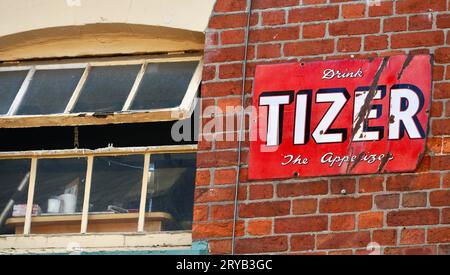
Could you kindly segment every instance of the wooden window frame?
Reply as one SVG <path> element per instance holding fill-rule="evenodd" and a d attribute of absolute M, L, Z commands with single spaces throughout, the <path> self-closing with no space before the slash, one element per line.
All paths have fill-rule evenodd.
<path fill-rule="evenodd" d="M 107 156 L 144 155 L 144 163 L 142 179 L 140 203 L 138 222 L 136 226 L 136 233 L 144 233 L 145 217 L 145 205 L 148 186 L 148 181 L 151 155 L 158 154 L 175 153 L 193 153 L 197 152 L 197 145 L 172 145 L 168 146 L 133 147 L 121 148 L 105 148 L 93 150 L 78 149 L 66 150 L 33 151 L 17 152 L 0 152 L 0 160 L 9 159 L 31 159 L 30 175 L 28 189 L 26 210 L 23 235 L 27 236 L 31 235 L 32 217 L 32 212 L 36 182 L 37 166 L 40 159 L 71 158 L 87 158 L 86 178 L 83 202 L 82 214 L 80 228 L 80 234 L 88 234 L 87 230 L 89 221 L 89 206 L 92 178 L 94 157 Z"/>
<path fill-rule="evenodd" d="M 0 116 L 0 128 L 19 128 L 32 127 L 97 125 L 130 123 L 139 123 L 163 121 L 172 121 L 185 119 L 189 118 L 195 106 L 194 100 L 201 82 L 203 64 L 201 52 L 191 54 L 179 54 L 156 56 L 151 56 L 129 57 L 86 60 L 82 60 L 78 63 L 66 61 L 49 64 L 43 63 L 35 63 L 23 64 L 16 66 L 0 66 L 0 72 L 7 71 L 18 71 L 27 70 L 29 71 L 10 108 L 7 114 Z M 69 113 L 75 105 L 92 67 L 103 66 L 132 65 L 138 65 L 142 65 L 126 101 L 121 112 L 105 113 L 88 112 L 78 113 Z M 183 62 L 185 61 L 198 61 L 199 63 L 187 88 L 186 92 L 180 105 L 172 108 L 166 108 L 138 111 L 132 110 L 128 110 L 132 103 L 145 73 L 145 69 L 155 63 Z M 14 115 L 25 95 L 34 74 L 36 70 L 65 69 L 70 68 L 85 68 L 84 72 L 65 109 L 65 113 L 59 114 L 37 115 Z"/>

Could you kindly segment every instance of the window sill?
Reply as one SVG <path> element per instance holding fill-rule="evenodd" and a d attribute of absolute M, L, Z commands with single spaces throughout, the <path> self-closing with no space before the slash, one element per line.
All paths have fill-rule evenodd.
<path fill-rule="evenodd" d="M 179 250 L 190 249 L 192 245 L 192 233 L 189 231 L 177 231 L 175 232 L 141 233 L 109 233 L 69 234 L 39 235 L 31 235 L 27 236 L 21 235 L 8 235 L 0 236 L 0 254 L 40 254 L 61 253 L 76 254 L 80 252 L 97 252 L 132 251 L 173 250 Z"/>

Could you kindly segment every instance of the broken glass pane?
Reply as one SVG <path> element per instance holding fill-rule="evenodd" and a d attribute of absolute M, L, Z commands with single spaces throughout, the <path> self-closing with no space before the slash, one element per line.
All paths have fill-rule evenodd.
<path fill-rule="evenodd" d="M 6 114 L 8 111 L 25 78 L 29 71 L 9 71 L 7 72 L 0 72 L 0 114 Z"/>
<path fill-rule="evenodd" d="M 58 70 L 39 70 L 35 72 L 29 87 L 16 113 L 18 115 L 32 115 L 51 114 L 64 113 L 66 107 L 85 69 L 60 69 Z"/>
<path fill-rule="evenodd" d="M 131 107 L 130 110 L 145 110 L 176 107 L 180 105 L 185 95 L 190 82 L 197 66 L 199 62 L 173 62 L 171 63 L 162 63 L 148 64 L 146 71 Z"/>
<path fill-rule="evenodd" d="M 74 113 L 85 112 L 114 112 L 121 111 L 126 100 L 130 92 L 139 72 L 141 65 L 127 65 L 125 66 L 93 67 L 91 70 L 77 102 L 72 112 Z"/>

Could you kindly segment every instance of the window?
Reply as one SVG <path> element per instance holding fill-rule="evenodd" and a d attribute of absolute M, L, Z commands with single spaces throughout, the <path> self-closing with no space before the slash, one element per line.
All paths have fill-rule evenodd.
<path fill-rule="evenodd" d="M 150 145 L 142 140 L 149 140 L 148 133 L 170 133 L 165 122 L 190 119 L 201 78 L 201 56 L 195 55 L 148 57 L 129 59 L 121 58 L 74 62 L 57 61 L 52 64 L 22 64 L 18 66 L 0 66 L 0 135 L 6 137 L 18 129 L 21 136 L 30 133 L 23 139 L 33 139 L 32 143 L 21 145 L 20 141 L 8 150 L 7 146 L 0 146 L 0 234 L 39 234 L 151 232 L 162 231 L 191 230 L 192 226 L 196 163 L 196 145 L 171 141 L 170 135 L 161 138 L 168 140 L 160 145 Z M 42 136 L 50 136 L 59 133 L 58 140 L 66 140 L 63 149 L 47 148 L 51 142 L 42 141 Z M 34 137 L 32 133 L 40 133 L 41 137 Z M 74 145 L 70 145 L 72 136 Z"/>
<path fill-rule="evenodd" d="M 132 60 L 120 60 L 109 59 L 92 62 L 49 64 L 42 64 L 26 66 L 0 66 L 0 127 L 27 127 L 52 126 L 57 118 L 59 126 L 70 125 L 83 125 L 117 123 L 128 123 L 176 120 L 183 118 L 188 118 L 193 106 L 193 100 L 200 84 L 202 66 L 201 57 L 197 55 L 188 56 L 158 57 L 144 57 Z M 102 116 L 106 121 L 99 120 Z"/>

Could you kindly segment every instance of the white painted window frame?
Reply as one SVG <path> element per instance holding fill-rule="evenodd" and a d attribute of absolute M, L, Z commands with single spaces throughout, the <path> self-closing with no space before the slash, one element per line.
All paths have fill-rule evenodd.
<path fill-rule="evenodd" d="M 193 54 L 187 55 L 172 55 L 158 56 L 102 61 L 103 60 L 72 63 L 27 65 L 13 66 L 0 66 L 0 72 L 7 71 L 19 71 L 28 70 L 28 73 L 9 110 L 6 115 L 0 115 L 0 128 L 20 128 L 29 127 L 60 126 L 99 125 L 106 124 L 137 123 L 161 121 L 171 121 L 185 119 L 189 118 L 194 106 L 194 100 L 201 82 L 203 63 L 201 54 Z M 75 106 L 92 68 L 99 66 L 138 65 L 142 65 L 121 112 L 115 112 L 99 119 L 95 112 L 79 113 L 69 113 Z M 172 108 L 166 108 L 147 110 L 129 110 L 137 93 L 147 67 L 157 63 L 182 62 L 186 61 L 198 61 L 199 63 L 186 90 L 186 92 L 180 105 Z M 37 115 L 15 115 L 27 91 L 36 70 L 65 69 L 72 69 L 75 68 L 84 68 L 85 70 L 76 87 L 65 109 L 65 113 L 59 114 Z"/>
<path fill-rule="evenodd" d="M 193 153 L 197 151 L 197 145 L 172 145 L 170 146 L 131 147 L 121 148 L 105 148 L 93 150 L 80 149 L 62 150 L 37 151 L 15 152 L 0 152 L 0 159 L 31 159 L 30 175 L 29 180 L 26 211 L 24 225 L 23 235 L 28 237 L 31 233 L 32 221 L 32 212 L 36 181 L 37 167 L 39 160 L 43 159 L 68 158 L 87 158 L 86 178 L 83 202 L 82 215 L 80 227 L 80 234 L 88 234 L 89 212 L 89 206 L 93 169 L 93 162 L 95 157 L 106 156 L 144 155 L 144 163 L 142 179 L 141 194 L 138 221 L 136 225 L 136 232 L 143 233 L 145 224 L 145 216 L 146 212 L 145 207 L 146 198 L 148 187 L 148 182 L 150 166 L 150 159 L 152 154 L 179 153 Z"/>

